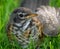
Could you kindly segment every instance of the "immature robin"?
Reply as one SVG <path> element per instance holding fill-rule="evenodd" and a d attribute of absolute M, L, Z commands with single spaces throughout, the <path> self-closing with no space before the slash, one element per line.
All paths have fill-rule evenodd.
<path fill-rule="evenodd" d="M 60 19 L 60 15 L 59 17 L 60 13 L 60 11 L 59 13 L 60 9 L 57 9 L 53 7 L 47 6 L 41 6 L 40 8 L 36 8 L 38 9 L 34 12 L 31 12 L 33 11 L 28 8 L 22 7 L 15 9 L 11 15 L 8 25 L 7 30 L 7 34 L 10 41 L 14 40 L 13 39 L 13 34 L 15 36 L 17 41 L 20 43 L 23 48 L 27 48 L 29 43 L 30 43 L 31 39 L 30 41 L 31 38 L 35 43 L 36 41 L 36 46 L 40 46 L 38 45 L 40 41 L 40 40 L 43 36 L 44 35 L 49 36 L 53 36 L 53 37 L 58 34 L 58 30 L 60 29 L 58 29 L 60 25 L 59 26 L 60 22 L 59 23 Z"/>
<path fill-rule="evenodd" d="M 35 18 L 39 19 L 39 20 L 43 25 L 43 34 L 47 36 L 52 36 L 50 37 L 54 36 L 53 37 L 57 35 L 59 33 L 60 23 L 60 9 L 58 8 L 53 7 L 49 6 L 39 6 L 41 7 L 37 8 L 35 12 L 37 12 L 35 13 L 39 15 Z"/>
<path fill-rule="evenodd" d="M 7 34 L 10 41 L 14 40 L 13 39 L 12 33 L 15 37 L 16 37 L 17 41 L 21 44 L 23 48 L 26 48 L 30 42 L 31 36 L 33 41 L 34 39 L 35 42 L 38 41 L 40 35 L 41 36 L 42 31 L 42 27 L 43 27 L 40 21 L 36 18 L 37 14 L 33 13 L 29 8 L 21 7 L 16 9 L 15 9 L 11 15 L 8 25 L 7 30 L 8 33 Z"/>

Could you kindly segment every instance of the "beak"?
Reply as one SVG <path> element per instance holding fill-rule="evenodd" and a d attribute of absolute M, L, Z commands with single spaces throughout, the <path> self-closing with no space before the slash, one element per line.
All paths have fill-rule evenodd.
<path fill-rule="evenodd" d="M 25 18 L 30 18 L 38 16 L 38 14 L 34 13 L 32 13 L 26 16 L 28 17 Z"/>

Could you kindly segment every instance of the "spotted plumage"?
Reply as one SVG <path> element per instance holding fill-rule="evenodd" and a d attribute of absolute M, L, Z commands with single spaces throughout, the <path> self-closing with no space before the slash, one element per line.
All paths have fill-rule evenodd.
<path fill-rule="evenodd" d="M 28 46 L 29 42 L 30 44 L 30 39 L 35 40 L 33 41 L 37 43 L 39 39 L 39 35 L 40 37 L 42 32 L 42 27 L 43 27 L 41 23 L 41 21 L 40 23 L 38 19 L 36 19 L 37 14 L 33 13 L 30 9 L 24 7 L 20 7 L 20 8 L 14 10 L 10 18 L 7 29 L 8 31 L 8 33 L 7 33 L 10 41 L 14 40 L 13 39 L 12 33 L 16 38 L 16 39 L 20 44 L 23 48 L 29 47 Z M 31 39 L 31 37 L 32 37 L 32 38 Z"/>
<path fill-rule="evenodd" d="M 20 44 L 23 48 L 27 48 L 28 47 L 28 45 L 30 42 L 31 39 L 35 42 L 37 47 L 39 46 L 39 43 L 41 40 L 42 37 L 44 37 L 44 36 L 50 36 L 51 37 L 53 36 L 53 37 L 58 34 L 58 28 L 60 26 L 60 22 L 59 21 L 60 21 L 60 16 L 59 16 L 60 15 L 60 12 L 59 13 L 60 9 L 56 9 L 55 7 L 50 7 L 50 6 L 42 6 L 40 8 L 37 8 L 37 10 L 35 12 L 32 12 L 32 10 L 29 9 L 29 8 L 21 7 L 14 10 L 11 15 L 10 20 L 9 20 L 8 27 L 7 27 L 7 34 L 10 41 L 13 41 L 13 35 L 16 37 L 16 40 L 18 41 L 19 44 Z M 14 34 L 12 35 L 12 34 Z"/>

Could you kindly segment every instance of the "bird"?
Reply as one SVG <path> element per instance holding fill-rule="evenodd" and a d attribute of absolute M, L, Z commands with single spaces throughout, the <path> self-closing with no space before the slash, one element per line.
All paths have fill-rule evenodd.
<path fill-rule="evenodd" d="M 38 16 L 36 17 L 43 25 L 43 34 L 46 36 L 54 37 L 58 35 L 59 33 L 60 28 L 59 30 L 60 24 L 60 13 L 59 15 L 60 11 L 60 8 L 58 8 L 50 6 L 45 6 L 43 5 L 39 7 L 35 10 L 36 14 L 38 14 Z"/>
<path fill-rule="evenodd" d="M 31 40 L 34 40 L 32 41 L 36 43 L 36 49 L 37 49 L 38 46 L 38 49 L 39 49 L 39 43 L 44 36 L 48 36 L 53 37 L 57 35 L 58 33 L 58 29 L 59 31 L 58 27 L 60 26 L 60 21 L 59 23 L 60 19 L 60 15 L 59 17 L 60 12 L 59 14 L 60 8 L 57 8 L 49 6 L 41 6 L 34 11 L 36 12 L 34 12 L 30 9 L 26 7 L 20 7 L 14 10 L 10 16 L 11 16 L 7 25 L 7 34 L 9 41 L 13 41 L 14 40 L 13 35 L 15 37 L 17 41 L 22 47 L 23 48 L 27 48 L 30 43 Z"/>
<path fill-rule="evenodd" d="M 23 48 L 27 48 L 29 43 L 30 43 L 30 39 L 31 39 L 35 42 L 37 43 L 39 39 L 39 37 L 42 37 L 42 30 L 43 26 L 40 21 L 36 18 L 37 14 L 33 12 L 32 11 L 31 9 L 24 7 L 20 7 L 16 9 L 15 9 L 10 16 L 11 16 L 7 25 L 7 34 L 9 41 L 13 41 L 14 40 L 13 35 L 15 37 L 18 42 L 18 44 L 19 42 L 22 47 Z"/>

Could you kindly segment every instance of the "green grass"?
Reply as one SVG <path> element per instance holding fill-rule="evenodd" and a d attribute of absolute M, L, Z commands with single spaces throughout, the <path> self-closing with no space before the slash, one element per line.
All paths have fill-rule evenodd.
<path fill-rule="evenodd" d="M 11 16 L 9 16 L 14 9 L 18 7 L 18 3 L 20 3 L 18 1 L 20 0 L 0 0 L 0 49 L 19 49 L 20 47 L 16 42 L 12 44 L 10 43 L 9 42 L 7 36 L 6 29 L 7 23 L 10 17 Z"/>
<path fill-rule="evenodd" d="M 50 4 L 51 6 L 60 7 L 60 0 L 50 0 Z"/>
<path fill-rule="evenodd" d="M 18 43 L 17 42 L 13 42 L 13 44 L 9 43 L 7 36 L 6 29 L 6 25 L 9 19 L 9 16 L 14 9 L 18 7 L 18 3 L 21 1 L 17 0 L 0 0 L 0 49 L 22 49 Z M 40 47 L 42 49 L 60 49 L 60 35 L 59 35 L 55 37 L 45 37 L 43 41 L 41 42 Z M 50 3 L 51 6 L 60 7 L 60 0 L 51 0 Z M 35 46 L 33 42 L 29 44 L 29 48 L 26 49 L 34 49 L 35 47 Z M 33 45 L 33 46 L 32 47 L 32 45 Z"/>

